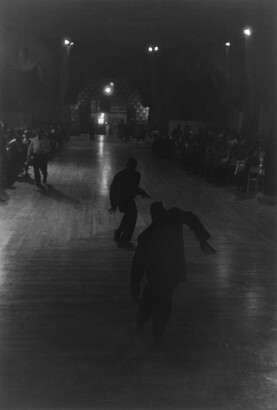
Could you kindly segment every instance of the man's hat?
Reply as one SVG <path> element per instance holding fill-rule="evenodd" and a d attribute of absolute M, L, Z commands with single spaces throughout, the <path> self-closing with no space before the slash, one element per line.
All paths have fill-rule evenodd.
<path fill-rule="evenodd" d="M 153 221 L 154 221 L 158 220 L 165 210 L 165 206 L 163 202 L 159 201 L 156 201 L 152 203 L 150 207 L 150 213 Z"/>

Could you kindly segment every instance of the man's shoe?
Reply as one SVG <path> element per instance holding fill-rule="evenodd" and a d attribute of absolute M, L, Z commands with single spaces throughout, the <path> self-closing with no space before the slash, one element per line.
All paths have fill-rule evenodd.
<path fill-rule="evenodd" d="M 120 240 L 120 235 L 121 235 L 119 231 L 117 230 L 115 230 L 114 233 L 113 239 L 115 242 L 119 242 Z"/>
<path fill-rule="evenodd" d="M 46 187 L 44 185 L 40 184 L 36 184 L 38 188 L 42 191 L 46 191 Z"/>
<path fill-rule="evenodd" d="M 135 245 L 131 242 L 118 242 L 118 244 L 117 244 L 119 248 L 124 248 L 128 250 L 134 250 L 136 249 Z"/>

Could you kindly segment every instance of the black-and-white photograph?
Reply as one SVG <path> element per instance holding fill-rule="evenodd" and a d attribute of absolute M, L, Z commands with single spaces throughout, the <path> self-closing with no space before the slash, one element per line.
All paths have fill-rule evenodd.
<path fill-rule="evenodd" d="M 0 410 L 277 410 L 277 43 L 277 0 L 0 0 Z"/>

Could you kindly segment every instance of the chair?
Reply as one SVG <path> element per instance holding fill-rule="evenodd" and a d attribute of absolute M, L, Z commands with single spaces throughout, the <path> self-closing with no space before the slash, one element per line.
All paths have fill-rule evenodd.
<path fill-rule="evenodd" d="M 258 166 L 254 167 L 250 167 L 248 172 L 247 185 L 247 194 L 249 191 L 251 185 L 258 193 L 259 187 L 259 178 L 261 171 L 260 167 Z"/>

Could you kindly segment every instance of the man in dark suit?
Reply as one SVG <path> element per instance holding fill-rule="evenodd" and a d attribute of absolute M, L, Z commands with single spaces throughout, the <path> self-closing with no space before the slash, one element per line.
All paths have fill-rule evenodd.
<path fill-rule="evenodd" d="M 157 341 L 161 340 L 163 334 L 171 312 L 172 300 L 174 290 L 180 282 L 185 280 L 186 270 L 182 225 L 186 223 L 193 232 L 200 243 L 201 250 L 208 254 L 212 254 L 216 251 L 211 247 L 207 241 L 211 237 L 196 215 L 190 212 L 184 211 L 178 208 L 173 208 L 166 210 L 162 202 L 154 202 L 150 208 L 152 219 L 150 226 L 141 233 L 138 238 L 138 246 L 132 261 L 131 276 L 131 295 L 134 301 L 139 304 L 136 320 L 138 327 L 142 327 L 144 323 L 153 315 L 152 329 L 154 340 Z M 145 273 L 147 281 L 140 299 L 140 284 L 143 278 Z"/>
<path fill-rule="evenodd" d="M 139 195 L 143 197 L 150 197 L 145 190 L 139 188 L 141 174 L 136 170 L 137 166 L 137 160 L 131 157 L 126 164 L 126 168 L 118 172 L 115 176 L 110 187 L 110 202 L 111 206 L 109 211 L 112 215 L 118 208 L 120 212 L 124 214 L 119 227 L 115 230 L 114 239 L 117 243 L 118 247 L 127 248 L 132 248 L 131 240 L 135 227 L 137 219 L 137 209 L 135 201 L 135 197 Z"/>

